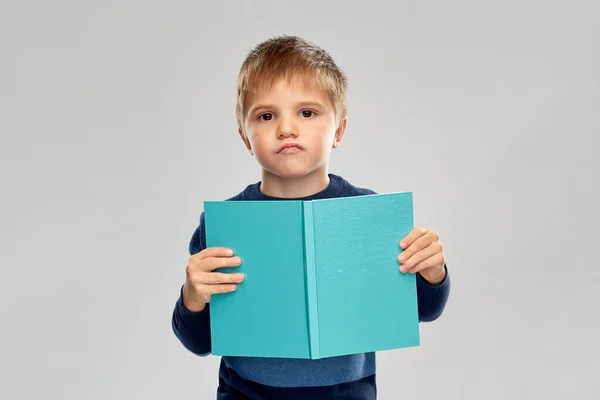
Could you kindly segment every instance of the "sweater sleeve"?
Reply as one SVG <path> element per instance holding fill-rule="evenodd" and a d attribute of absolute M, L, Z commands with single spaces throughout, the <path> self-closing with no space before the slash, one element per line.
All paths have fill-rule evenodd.
<path fill-rule="evenodd" d="M 176 302 L 172 317 L 172 328 L 175 335 L 186 349 L 199 356 L 205 356 L 211 354 L 210 317 L 210 308 L 208 303 L 202 312 L 193 312 L 187 309 L 183 303 L 182 296 L 183 285 L 179 293 L 179 297 Z M 204 212 L 200 217 L 200 222 L 192 236 L 189 246 L 189 252 L 191 256 L 203 250 L 206 246 L 204 224 Z"/>
<path fill-rule="evenodd" d="M 445 264 L 446 274 L 443 281 L 435 285 L 428 282 L 422 277 L 420 273 L 417 273 L 417 289 L 418 307 L 419 321 L 424 322 L 430 322 L 436 320 L 442 315 L 447 303 L 451 287 L 450 278 L 447 266 Z"/>

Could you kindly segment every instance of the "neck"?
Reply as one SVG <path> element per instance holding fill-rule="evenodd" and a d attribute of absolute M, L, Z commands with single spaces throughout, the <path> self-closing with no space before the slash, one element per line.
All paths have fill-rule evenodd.
<path fill-rule="evenodd" d="M 295 178 L 283 178 L 263 169 L 262 176 L 262 181 L 260 187 L 261 192 L 268 196 L 282 198 L 300 198 L 310 196 L 323 190 L 329 185 L 330 181 L 326 168 L 321 168 L 306 175 Z"/>

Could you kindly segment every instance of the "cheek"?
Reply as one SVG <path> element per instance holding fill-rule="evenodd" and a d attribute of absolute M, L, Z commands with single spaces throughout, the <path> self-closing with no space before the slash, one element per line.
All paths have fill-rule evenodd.
<path fill-rule="evenodd" d="M 266 142 L 263 136 L 259 135 L 256 135 L 251 138 L 251 143 L 254 149 L 255 149 L 255 153 L 261 153 L 265 151 L 266 151 Z"/>
<path fill-rule="evenodd" d="M 246 132 L 248 140 L 252 146 L 256 150 L 254 151 L 258 150 L 257 147 L 261 146 L 261 136 L 259 131 L 258 133 L 256 129 L 248 129 Z"/>
<path fill-rule="evenodd" d="M 324 154 L 329 152 L 332 147 L 335 135 L 335 129 L 327 123 L 325 126 L 320 126 L 319 129 L 316 129 L 313 135 L 313 145 L 317 148 L 319 152 Z"/>
<path fill-rule="evenodd" d="M 260 132 L 254 132 L 248 135 L 248 139 L 252 147 L 254 155 L 258 161 L 265 161 L 265 158 L 268 158 L 268 154 L 272 146 L 267 139 L 265 135 L 261 135 Z"/>

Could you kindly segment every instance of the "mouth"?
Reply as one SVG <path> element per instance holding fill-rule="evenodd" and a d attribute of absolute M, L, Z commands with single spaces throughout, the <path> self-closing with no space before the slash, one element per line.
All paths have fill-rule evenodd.
<path fill-rule="evenodd" d="M 299 151 L 304 150 L 304 149 L 300 144 L 294 143 L 287 143 L 277 148 L 277 153 L 287 153 Z"/>

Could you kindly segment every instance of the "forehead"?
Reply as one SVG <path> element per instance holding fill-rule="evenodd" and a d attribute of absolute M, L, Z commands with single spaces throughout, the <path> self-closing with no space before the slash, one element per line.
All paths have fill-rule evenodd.
<path fill-rule="evenodd" d="M 305 101 L 312 98 L 331 106 L 328 94 L 315 79 L 300 75 L 296 75 L 291 77 L 279 77 L 273 80 L 264 79 L 256 83 L 252 89 L 247 92 L 246 99 L 246 106 L 250 107 L 253 103 L 267 101 L 275 102 L 280 101 Z"/>

